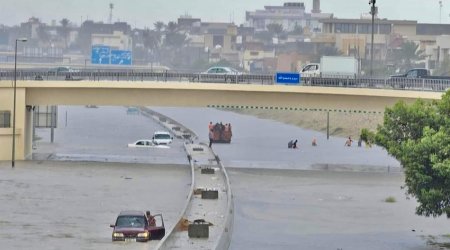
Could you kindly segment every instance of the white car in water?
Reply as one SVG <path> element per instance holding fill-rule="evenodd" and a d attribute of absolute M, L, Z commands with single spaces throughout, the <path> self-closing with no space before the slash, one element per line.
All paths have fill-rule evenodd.
<path fill-rule="evenodd" d="M 142 140 L 137 140 L 136 142 L 128 144 L 128 147 L 141 148 L 150 147 L 154 146 L 154 144 L 152 140 L 148 139 L 140 139 Z"/>
<path fill-rule="evenodd" d="M 170 148 L 169 146 L 162 144 L 156 144 L 150 139 L 140 139 L 142 140 L 137 140 L 136 142 L 128 144 L 128 147 L 133 148 Z"/>
<path fill-rule="evenodd" d="M 152 138 L 152 142 L 156 145 L 168 145 L 173 142 L 173 138 L 169 132 L 161 131 L 156 131 L 153 136 Z"/>

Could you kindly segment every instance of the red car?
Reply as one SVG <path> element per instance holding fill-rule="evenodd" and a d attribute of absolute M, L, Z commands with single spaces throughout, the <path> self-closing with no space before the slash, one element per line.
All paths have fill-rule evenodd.
<path fill-rule="evenodd" d="M 145 213 L 141 211 L 122 211 L 118 216 L 115 224 L 110 225 L 113 229 L 112 237 L 112 241 L 131 241 L 146 242 L 149 240 L 159 240 L 163 238 L 165 234 L 164 222 L 163 219 L 162 214 L 158 214 L 154 215 L 157 224 L 153 226 L 149 226 L 148 219 Z"/>

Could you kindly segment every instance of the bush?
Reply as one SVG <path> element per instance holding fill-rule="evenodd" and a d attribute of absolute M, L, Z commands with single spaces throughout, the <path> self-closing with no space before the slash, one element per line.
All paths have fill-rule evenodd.
<path fill-rule="evenodd" d="M 385 201 L 385 202 L 390 203 L 395 203 L 396 201 L 395 197 L 390 196 L 386 198 Z"/>

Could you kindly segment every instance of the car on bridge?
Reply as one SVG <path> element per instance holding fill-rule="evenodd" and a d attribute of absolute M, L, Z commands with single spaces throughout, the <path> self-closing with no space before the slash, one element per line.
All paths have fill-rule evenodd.
<path fill-rule="evenodd" d="M 221 82 L 232 83 L 243 82 L 244 80 L 243 73 L 233 68 L 229 67 L 215 66 L 217 67 L 212 67 L 208 69 L 204 72 L 202 72 L 194 76 L 193 81 L 206 82 Z"/>
<path fill-rule="evenodd" d="M 387 81 L 393 88 L 408 89 L 431 90 L 443 91 L 450 87 L 450 76 L 436 76 L 432 75 L 428 69 L 422 68 L 415 68 L 408 70 L 405 74 L 394 75 L 390 76 Z"/>
<path fill-rule="evenodd" d="M 150 226 L 149 219 L 143 211 L 135 211 L 131 210 L 129 211 L 122 211 L 118 216 L 115 223 L 109 226 L 113 228 L 112 237 L 112 241 L 119 241 L 142 242 L 146 242 L 150 240 L 159 240 L 163 238 L 165 234 L 164 220 L 162 214 L 157 214 L 153 216 L 155 224 Z"/>
<path fill-rule="evenodd" d="M 80 70 L 71 68 L 72 67 L 64 66 L 59 66 L 61 67 L 56 67 L 49 70 L 49 72 L 54 72 L 57 74 L 76 73 L 80 72 Z"/>

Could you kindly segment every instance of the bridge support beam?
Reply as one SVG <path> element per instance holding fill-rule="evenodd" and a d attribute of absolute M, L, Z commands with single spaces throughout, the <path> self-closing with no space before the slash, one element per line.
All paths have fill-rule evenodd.
<path fill-rule="evenodd" d="M 4 114 L 9 112 L 9 115 L 4 116 L 4 118 L 9 117 L 9 127 L 0 127 L 0 160 L 4 161 L 11 160 L 12 152 L 12 148 L 13 130 L 12 126 L 13 116 L 13 88 L 8 89 L 3 89 L 0 92 L 0 111 Z M 28 122 L 30 114 L 27 112 L 25 104 L 26 98 L 25 88 L 17 88 L 16 105 L 16 124 L 15 137 L 16 141 L 15 148 L 15 160 L 24 160 L 26 151 L 31 154 L 31 147 L 26 150 L 25 134 L 27 134 L 25 123 Z"/>

